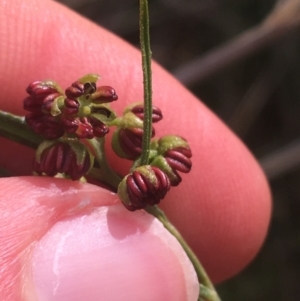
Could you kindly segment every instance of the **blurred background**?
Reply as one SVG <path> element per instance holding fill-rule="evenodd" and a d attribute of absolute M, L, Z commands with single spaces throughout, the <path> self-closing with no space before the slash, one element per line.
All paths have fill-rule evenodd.
<path fill-rule="evenodd" d="M 217 287 L 223 301 L 300 300 L 300 118 L 300 0 L 150 0 L 151 29 L 151 43 L 153 58 L 180 80 L 224 121 L 245 143 L 261 163 L 270 181 L 273 193 L 274 207 L 272 222 L 267 240 L 262 250 L 253 263 L 237 277 L 222 284 Z M 65 4 L 90 19 L 109 29 L 139 48 L 138 0 L 119 1 L 115 0 L 60 0 Z"/>

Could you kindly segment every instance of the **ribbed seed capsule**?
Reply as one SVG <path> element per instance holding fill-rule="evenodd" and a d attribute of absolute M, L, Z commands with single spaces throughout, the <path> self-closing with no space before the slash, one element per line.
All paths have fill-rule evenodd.
<path fill-rule="evenodd" d="M 138 104 L 131 108 L 131 112 L 132 112 L 138 117 L 142 120 L 144 120 L 144 116 L 145 114 L 144 109 L 144 105 L 142 104 Z M 158 107 L 154 106 L 153 105 L 152 112 L 152 122 L 154 123 L 160 121 L 163 117 L 161 110 Z"/>
<path fill-rule="evenodd" d="M 38 147 L 36 158 L 34 162 L 34 171 L 39 174 L 44 173 L 49 176 L 54 176 L 58 173 L 64 173 L 70 176 L 72 180 L 77 180 L 86 174 L 93 164 L 93 157 L 83 144 L 76 142 L 72 142 L 72 146 L 67 142 L 58 141 L 56 142 L 45 141 Z"/>
<path fill-rule="evenodd" d="M 159 203 L 161 199 L 163 199 L 170 188 L 170 183 L 169 179 L 161 169 L 154 167 L 147 165 L 149 166 L 141 166 L 137 168 L 131 173 L 124 178 L 121 182 L 118 188 L 118 193 L 124 205 L 127 209 L 132 211 L 144 208 L 148 205 L 155 205 Z"/>
<path fill-rule="evenodd" d="M 122 158 L 125 158 L 130 160 L 134 160 L 140 156 L 142 152 L 142 145 L 143 129 L 138 127 L 134 128 L 124 128 L 120 127 L 114 132 L 112 142 L 112 147 L 116 154 Z M 153 126 L 152 129 L 152 138 L 155 134 L 155 130 Z"/>
<path fill-rule="evenodd" d="M 170 180 L 172 186 L 177 186 L 182 180 L 178 172 L 188 173 L 191 169 L 192 165 L 190 158 L 192 157 L 192 153 L 190 148 L 187 142 L 184 138 L 177 136 L 169 135 L 161 138 L 156 142 L 157 154 L 151 161 L 150 163 L 152 166 L 156 166 L 162 169 L 166 174 Z"/>
<path fill-rule="evenodd" d="M 120 129 L 119 132 L 119 143 L 122 150 L 128 157 L 129 158 L 134 159 L 141 155 L 142 149 L 142 139 L 141 137 L 136 135 L 131 131 L 128 129 Z"/>
<path fill-rule="evenodd" d="M 169 150 L 165 152 L 164 156 L 166 160 L 171 167 L 176 170 L 184 173 L 188 173 L 191 169 L 192 163 L 190 159 L 189 159 L 191 156 L 191 152 L 186 151 L 182 148 L 174 148 L 176 149 Z M 186 155 L 188 152 L 189 156 Z"/>

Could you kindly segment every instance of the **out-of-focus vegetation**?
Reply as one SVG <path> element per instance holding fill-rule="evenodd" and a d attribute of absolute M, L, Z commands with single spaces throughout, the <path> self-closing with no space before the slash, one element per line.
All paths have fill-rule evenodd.
<path fill-rule="evenodd" d="M 151 40 L 154 59 L 175 75 L 185 84 L 230 126 L 240 137 L 260 161 L 270 181 L 273 193 L 274 203 L 273 218 L 268 238 L 260 254 L 252 264 L 237 277 L 217 287 L 223 300 L 238 301 L 282 300 L 296 301 L 300 299 L 300 117 L 300 0 L 150 0 L 151 24 Z M 61 0 L 65 4 L 138 46 L 138 1 L 100 0 Z"/>

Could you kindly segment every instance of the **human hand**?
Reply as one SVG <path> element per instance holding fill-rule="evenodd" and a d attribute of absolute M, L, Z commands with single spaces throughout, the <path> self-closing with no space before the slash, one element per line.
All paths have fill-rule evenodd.
<path fill-rule="evenodd" d="M 190 300 L 185 296 L 188 289 L 192 297 L 194 287 L 194 275 L 188 278 L 190 267 L 177 245 L 169 242 L 169 236 L 143 211 L 131 213 L 116 203 L 116 196 L 105 190 L 92 185 L 49 178 L 23 177 L 0 179 L 0 292 L 1 300 L 34 300 L 34 291 L 46 296 L 36 300 L 153 300 Z M 183 175 L 183 184 L 171 190 L 160 205 L 196 253 L 213 280 L 217 282 L 229 278 L 238 272 L 255 256 L 265 237 L 270 217 L 270 195 L 268 186 L 259 166 L 245 147 L 209 110 L 173 78 L 157 65 L 153 63 L 153 103 L 161 108 L 165 119 L 156 128 L 158 135 L 177 134 L 187 138 L 193 152 L 193 168 L 189 175 Z M 0 68 L 1 72 L 0 109 L 23 115 L 22 103 L 27 85 L 34 80 L 52 78 L 65 87 L 86 73 L 97 73 L 102 75 L 101 85 L 113 85 L 120 99 L 112 105 L 119 113 L 128 104 L 143 98 L 142 78 L 140 53 L 110 33 L 54 2 L 36 0 L 0 1 Z M 0 165 L 18 175 L 30 175 L 33 151 L 1 138 Z M 125 174 L 130 165 L 110 153 L 109 158 L 112 166 L 121 173 Z M 57 288 L 56 296 L 49 297 L 46 292 L 53 293 Z"/>

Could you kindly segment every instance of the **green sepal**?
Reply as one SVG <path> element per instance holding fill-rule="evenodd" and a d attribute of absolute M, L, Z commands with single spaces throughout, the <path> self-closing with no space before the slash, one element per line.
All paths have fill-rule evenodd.
<path fill-rule="evenodd" d="M 133 163 L 130 171 L 132 171 L 138 167 L 139 166 L 141 166 L 141 157 L 140 157 L 136 159 Z M 150 162 L 157 156 L 157 152 L 156 150 L 152 150 L 152 148 L 149 153 L 149 162 Z"/>
<path fill-rule="evenodd" d="M 131 206 L 131 201 L 127 191 L 127 182 L 126 184 L 127 178 L 130 174 L 124 177 L 118 186 L 118 195 L 121 200 L 123 204 Z M 156 186 L 158 180 L 157 179 L 155 174 L 150 165 L 144 165 L 138 167 L 133 170 L 134 171 L 138 172 L 145 176 L 150 182 L 152 184 L 155 186 Z"/>
<path fill-rule="evenodd" d="M 128 129 L 137 128 L 143 129 L 143 121 L 139 118 L 133 113 L 129 111 L 125 114 L 124 114 L 120 124 L 120 127 L 125 128 L 130 128 Z"/>
<path fill-rule="evenodd" d="M 109 125 L 117 116 L 114 110 L 111 109 L 109 104 L 97 104 L 91 103 L 89 106 L 91 110 L 91 115 L 104 123 L 109 126 Z M 107 114 L 96 113 L 97 111 L 102 109 L 102 107 L 104 111 L 109 111 L 109 116 L 105 115 Z M 96 112 L 94 114 L 93 112 L 93 108 Z"/>
<path fill-rule="evenodd" d="M 157 141 L 157 149 L 158 153 L 162 155 L 169 150 L 171 150 L 179 147 L 188 148 L 189 148 L 189 145 L 187 141 L 183 138 L 179 136 L 173 135 L 168 135 L 161 138 Z"/>
<path fill-rule="evenodd" d="M 119 184 L 118 186 L 117 193 L 119 197 L 123 204 L 131 206 L 131 201 L 127 191 L 127 186 L 126 182 L 128 175 L 126 175 Z"/>
<path fill-rule="evenodd" d="M 87 83 L 96 83 L 101 77 L 97 74 L 87 74 L 82 77 L 78 79 L 78 81 L 84 84 Z"/>
<path fill-rule="evenodd" d="M 143 121 L 136 116 L 136 115 L 129 111 L 126 114 L 121 117 L 117 118 L 118 125 L 115 130 L 113 134 L 111 142 L 113 150 L 118 156 L 125 159 L 131 160 L 133 159 L 131 155 L 124 152 L 120 145 L 119 140 L 119 132 L 123 129 L 132 129 L 136 128 L 143 129 Z"/>
<path fill-rule="evenodd" d="M 149 180 L 151 184 L 156 185 L 158 180 L 155 174 L 150 165 L 143 165 L 134 169 L 134 171 L 136 171 L 142 174 Z"/>
<path fill-rule="evenodd" d="M 162 155 L 157 155 L 151 162 L 150 160 L 150 165 L 153 166 L 155 166 L 162 170 L 168 177 L 171 183 L 171 184 L 176 183 L 181 180 L 178 178 L 178 174 L 173 172 L 173 170 L 170 166 L 166 160 Z"/>
<path fill-rule="evenodd" d="M 90 151 L 88 150 L 87 146 L 81 143 L 77 140 L 74 140 L 66 139 L 62 142 L 67 143 L 71 146 L 71 147 L 76 156 L 76 161 L 77 165 L 79 165 L 83 164 L 84 160 L 87 155 L 90 156 L 90 168 L 89 170 L 93 167 L 94 163 L 94 157 Z"/>
<path fill-rule="evenodd" d="M 39 145 L 36 151 L 36 161 L 39 163 L 41 163 L 41 156 L 44 151 L 45 150 L 58 142 L 60 140 L 45 140 L 40 144 Z"/>
<path fill-rule="evenodd" d="M 132 158 L 132 157 L 124 152 L 120 145 L 119 140 L 119 133 L 121 129 L 121 128 L 118 127 L 113 133 L 111 143 L 113 151 L 121 158 L 131 160 Z"/>
<path fill-rule="evenodd" d="M 51 107 L 51 115 L 53 116 L 57 116 L 61 114 L 61 110 L 60 109 L 64 104 L 64 102 L 65 96 L 61 95 L 61 96 L 56 97 Z"/>
<path fill-rule="evenodd" d="M 143 102 L 136 102 L 134 103 L 129 104 L 131 105 L 126 106 L 126 107 L 123 112 L 123 116 L 124 115 L 129 112 L 133 113 L 130 111 L 135 107 L 139 105 L 144 105 Z"/>

